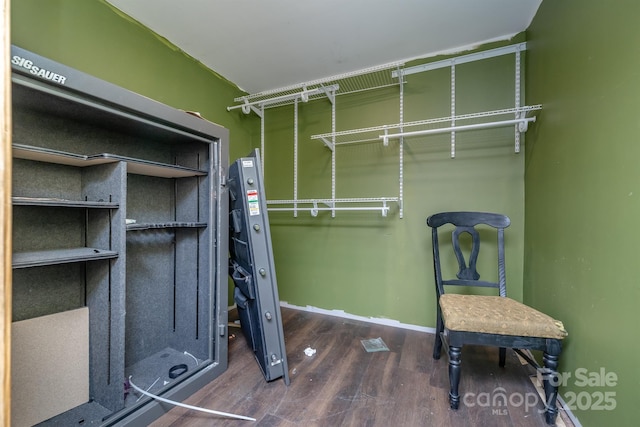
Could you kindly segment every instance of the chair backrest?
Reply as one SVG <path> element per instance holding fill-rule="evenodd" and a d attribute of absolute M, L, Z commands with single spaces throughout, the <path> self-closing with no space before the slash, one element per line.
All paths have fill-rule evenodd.
<path fill-rule="evenodd" d="M 507 216 L 495 213 L 475 212 L 445 212 L 432 215 L 427 218 L 427 225 L 432 228 L 433 261 L 438 299 L 444 292 L 444 286 L 450 285 L 490 287 L 499 289 L 500 296 L 506 297 L 506 286 L 504 240 L 504 229 L 510 225 L 510 220 Z M 485 225 L 497 230 L 497 255 L 498 281 L 494 282 L 481 280 L 476 265 L 480 248 L 480 235 L 475 226 Z M 452 233 L 452 239 L 453 247 L 459 268 L 455 279 L 443 280 L 438 235 L 438 228 L 447 224 L 452 224 L 455 228 Z M 471 250 L 467 262 L 460 244 L 460 236 L 467 232 L 471 238 Z"/>

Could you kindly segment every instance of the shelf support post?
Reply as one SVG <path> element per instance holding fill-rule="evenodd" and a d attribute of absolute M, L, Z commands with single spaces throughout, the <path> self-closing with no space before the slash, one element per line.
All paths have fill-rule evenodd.
<path fill-rule="evenodd" d="M 455 98 L 455 61 L 452 61 L 451 70 L 451 127 L 454 128 L 455 126 L 455 116 L 456 112 L 455 103 L 456 99 Z M 450 154 L 451 158 L 455 158 L 455 145 L 456 141 L 455 136 L 455 131 L 451 131 L 451 150 Z"/>
<path fill-rule="evenodd" d="M 264 105 L 261 105 L 260 114 L 259 114 L 261 122 L 261 149 L 260 156 L 261 160 L 262 178 L 264 179 L 265 174 L 264 161 L 266 153 L 265 152 L 265 136 L 264 109 Z"/>
<path fill-rule="evenodd" d="M 402 136 L 399 140 L 399 195 L 398 199 L 399 207 L 399 218 L 403 219 L 403 194 L 404 154 L 404 139 Z M 400 91 L 399 98 L 399 114 L 400 132 L 404 132 L 404 73 L 400 66 L 398 68 L 397 73 L 399 81 L 399 87 Z"/>
<path fill-rule="evenodd" d="M 336 150 L 332 148 L 331 159 L 331 196 L 332 200 L 336 200 Z M 336 130 L 336 103 L 332 101 L 331 110 L 332 131 L 331 146 L 335 147 L 336 138 L 335 134 Z M 335 218 L 336 211 L 332 208 L 332 218 Z M 335 208 L 335 201 L 333 204 L 333 208 Z"/>
<path fill-rule="evenodd" d="M 296 98 L 294 102 L 294 160 L 293 183 L 294 213 L 294 217 L 297 217 L 297 210 L 298 188 L 298 99 Z"/>
<path fill-rule="evenodd" d="M 515 49 L 515 107 L 520 109 L 521 105 L 521 53 L 520 55 L 521 48 L 519 44 Z M 516 154 L 520 152 L 521 139 L 524 135 L 521 136 L 521 132 L 525 132 L 528 127 L 528 122 L 521 122 L 515 126 L 514 139 L 514 148 Z M 516 118 L 524 118 L 525 115 L 523 111 L 519 113 L 516 113 Z M 524 123 L 524 130 L 525 131 L 521 130 L 522 126 Z"/>

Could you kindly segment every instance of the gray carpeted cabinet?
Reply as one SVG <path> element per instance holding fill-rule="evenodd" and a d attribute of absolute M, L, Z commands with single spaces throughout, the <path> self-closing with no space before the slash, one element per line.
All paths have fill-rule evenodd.
<path fill-rule="evenodd" d="M 13 318 L 16 343 L 13 350 L 13 424 L 98 425 L 144 425 L 171 408 L 137 392 L 133 385 L 168 399 L 182 400 L 222 373 L 227 367 L 227 319 L 228 199 L 225 185 L 228 160 L 228 130 L 193 115 L 167 106 L 14 46 L 12 50 L 13 144 Z M 88 312 L 85 321 L 80 315 L 56 337 L 56 323 L 61 313 L 73 317 L 76 310 Z M 52 329 L 50 346 L 21 325 L 42 321 L 34 330 Z M 64 382 L 73 379 L 87 388 L 85 394 L 69 399 L 70 389 L 82 388 Z M 71 338 L 74 329 L 87 334 L 88 340 Z M 32 419 L 34 408 L 45 408 Z M 46 366 L 36 374 L 33 365 Z"/>

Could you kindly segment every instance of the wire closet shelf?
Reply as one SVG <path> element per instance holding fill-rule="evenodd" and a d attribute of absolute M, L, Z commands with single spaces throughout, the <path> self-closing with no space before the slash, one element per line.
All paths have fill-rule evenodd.
<path fill-rule="evenodd" d="M 514 151 L 519 154 L 521 139 L 531 123 L 537 121 L 534 112 L 542 109 L 541 105 L 523 106 L 521 94 L 521 52 L 526 51 L 526 42 L 510 45 L 405 68 L 404 61 L 387 64 L 267 91 L 241 96 L 234 99 L 235 105 L 227 107 L 227 110 L 241 109 L 244 114 L 256 113 L 261 119 L 261 143 L 263 174 L 265 153 L 264 113 L 265 109 L 294 104 L 294 149 L 293 200 L 267 200 L 268 211 L 292 211 L 295 218 L 300 211 L 308 211 L 314 217 L 323 211 L 330 211 L 333 218 L 338 211 L 376 211 L 387 217 L 393 205 L 397 204 L 400 219 L 403 215 L 404 138 L 446 133 L 451 133 L 451 158 L 455 158 L 456 144 L 456 133 L 460 132 L 501 127 L 512 127 L 514 131 Z M 342 145 L 379 142 L 387 147 L 392 139 L 398 140 L 399 172 L 399 183 L 398 196 L 350 198 L 339 198 L 336 194 L 336 148 Z M 466 63 L 514 53 L 515 61 L 514 84 L 515 88 L 514 107 L 495 110 L 466 113 L 456 112 L 456 66 Z M 320 140 L 331 152 L 331 197 L 298 199 L 298 109 L 300 101 L 304 103 L 319 99 L 328 99 L 331 104 L 331 132 L 311 136 L 310 140 Z M 392 86 L 399 87 L 399 123 L 388 124 L 358 129 L 336 131 L 336 96 L 350 94 Z M 433 70 L 440 68 L 450 68 L 451 112 L 449 116 L 408 122 L 404 122 L 404 79 L 407 75 Z"/>
<path fill-rule="evenodd" d="M 320 99 L 329 98 L 333 103 L 333 97 L 337 95 L 343 95 L 387 87 L 399 85 L 399 80 L 391 70 L 400 70 L 404 62 L 391 63 L 323 78 L 276 89 L 268 90 L 235 98 L 236 105 L 228 106 L 227 110 L 241 109 L 246 115 L 252 111 L 259 113 L 260 109 L 273 108 L 293 104 L 297 100 L 304 102 Z"/>
<path fill-rule="evenodd" d="M 311 140 L 321 140 L 330 147 L 335 146 L 382 141 L 384 145 L 388 145 L 388 140 L 396 138 L 442 133 L 457 132 L 515 125 L 519 125 L 518 131 L 522 132 L 526 131 L 530 122 L 535 122 L 535 116 L 529 116 L 533 112 L 542 109 L 542 104 L 518 107 L 450 116 L 402 123 L 384 125 L 320 134 L 312 135 Z M 486 121 L 489 117 L 493 121 Z M 330 142 L 333 138 L 336 142 Z M 451 126 L 452 121 L 456 124 Z"/>
<path fill-rule="evenodd" d="M 381 197 L 336 198 L 335 153 L 332 154 L 331 198 L 298 199 L 297 195 L 298 191 L 297 178 L 298 127 L 297 122 L 298 103 L 328 98 L 332 105 L 332 128 L 335 132 L 335 103 L 338 96 L 403 85 L 398 76 L 405 62 L 395 62 L 386 64 L 281 88 L 247 95 L 235 98 L 236 105 L 227 107 L 227 110 L 241 109 L 244 114 L 256 113 L 261 119 L 261 143 L 264 163 L 265 152 L 264 135 L 264 110 L 293 104 L 295 109 L 294 130 L 294 192 L 293 199 L 285 200 L 267 200 L 268 211 L 290 211 L 296 218 L 299 212 L 309 212 L 314 218 L 321 212 L 328 210 L 334 218 L 337 211 L 377 211 L 385 218 L 394 204 L 401 205 L 400 196 Z M 263 164 L 263 174 L 265 169 Z"/>

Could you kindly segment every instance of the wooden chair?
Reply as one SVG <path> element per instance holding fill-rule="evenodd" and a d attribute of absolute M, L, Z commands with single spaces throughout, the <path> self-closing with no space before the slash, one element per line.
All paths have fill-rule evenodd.
<path fill-rule="evenodd" d="M 464 344 L 486 345 L 499 347 L 499 366 L 504 367 L 505 363 L 506 348 L 512 348 L 529 363 L 541 370 L 545 395 L 545 419 L 547 424 L 554 425 L 557 414 L 558 373 L 557 368 L 563 340 L 567 335 L 561 322 L 506 296 L 504 229 L 510 225 L 510 220 L 507 216 L 493 213 L 471 212 L 445 212 L 432 215 L 427 218 L 427 225 L 432 228 L 433 257 L 437 300 L 437 328 L 433 354 L 434 359 L 439 359 L 443 342 L 448 346 L 450 391 L 449 396 L 451 409 L 458 409 L 460 403 L 459 384 L 461 369 L 461 350 Z M 497 282 L 481 280 L 476 265 L 480 248 L 480 229 L 484 233 L 497 233 Z M 459 268 L 455 278 L 443 279 L 438 231 L 447 224 L 453 225 L 452 246 Z M 472 295 L 445 293 L 445 286 L 486 287 L 497 288 L 499 295 Z M 539 367 L 523 349 L 543 351 L 543 368 Z M 461 244 L 461 235 L 469 234 Z M 465 258 L 464 248 L 469 256 Z"/>

